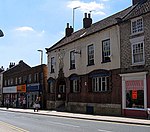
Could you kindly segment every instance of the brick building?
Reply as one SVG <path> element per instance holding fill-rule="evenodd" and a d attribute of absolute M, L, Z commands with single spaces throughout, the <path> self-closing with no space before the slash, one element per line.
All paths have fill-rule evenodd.
<path fill-rule="evenodd" d="M 150 20 L 150 0 L 133 0 L 132 10 L 127 13 L 124 17 L 120 18 L 120 31 L 121 41 L 120 45 L 121 49 L 120 48 L 121 54 L 121 65 L 122 71 L 121 69 L 122 85 L 122 112 L 124 116 L 131 116 L 146 117 L 147 115 L 147 111 L 146 111 L 150 106 L 150 24 L 149 26 Z"/>
<path fill-rule="evenodd" d="M 9 99 L 10 105 L 12 107 L 20 107 L 22 108 L 23 99 L 26 99 L 26 107 L 28 108 L 32 108 L 33 104 L 37 97 L 40 97 L 41 105 L 42 109 L 46 107 L 45 101 L 46 99 L 44 95 L 47 84 L 47 66 L 43 64 L 38 66 L 32 67 L 31 67 L 22 61 L 20 61 L 19 64 L 15 65 L 14 63 L 10 63 L 9 69 L 3 72 L 3 102 L 5 107 L 5 100 L 8 99 Z"/>

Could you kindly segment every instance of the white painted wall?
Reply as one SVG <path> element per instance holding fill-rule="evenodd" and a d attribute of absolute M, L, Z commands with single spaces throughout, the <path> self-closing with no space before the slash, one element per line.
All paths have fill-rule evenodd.
<path fill-rule="evenodd" d="M 100 32 L 96 33 L 92 35 L 79 40 L 65 46 L 61 47 L 61 51 L 62 49 L 65 51 L 64 62 L 64 69 L 63 67 L 65 77 L 69 77 L 71 74 L 75 73 L 79 75 L 86 74 L 94 70 L 95 69 L 105 69 L 107 70 L 120 68 L 120 41 L 119 28 L 118 26 L 114 26 L 112 27 L 107 29 Z M 48 78 L 51 77 L 56 78 L 58 77 L 59 67 L 59 60 L 58 55 L 59 49 L 58 49 L 51 52 L 48 52 L 48 72 L 49 70 Z M 101 63 L 102 61 L 102 41 L 107 39 L 110 39 L 111 51 L 112 56 L 111 57 L 111 62 L 105 63 Z M 95 65 L 89 66 L 87 66 L 87 46 L 91 44 L 94 44 L 95 60 Z M 70 51 L 75 50 L 73 49 L 80 50 L 81 50 L 81 56 L 80 54 L 76 54 L 76 69 L 72 70 L 68 70 L 70 69 Z M 50 66 L 51 62 L 50 61 L 51 57 L 55 57 L 56 62 L 55 65 L 55 73 L 50 74 Z"/>

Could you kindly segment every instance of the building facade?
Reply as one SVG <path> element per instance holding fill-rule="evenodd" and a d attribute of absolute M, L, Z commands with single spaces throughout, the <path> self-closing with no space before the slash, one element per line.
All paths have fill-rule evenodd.
<path fill-rule="evenodd" d="M 129 8 L 94 24 L 92 24 L 92 19 L 90 15 L 85 13 L 85 16 L 83 20 L 83 29 L 73 33 L 73 28 L 67 24 L 66 32 L 66 36 L 47 50 L 48 58 L 48 73 L 47 106 L 50 109 L 57 109 L 62 108 L 72 112 L 88 113 L 97 114 L 117 115 L 121 115 L 121 96 L 122 91 L 121 87 L 120 66 L 120 35 L 118 23 L 116 18 L 123 16 L 131 9 Z"/>
<path fill-rule="evenodd" d="M 20 61 L 18 65 L 12 65 L 13 64 L 12 62 L 10 67 L 10 68 L 6 70 L 3 74 L 3 97 L 4 107 L 5 105 L 6 100 L 9 100 L 10 106 L 11 107 L 17 107 L 22 108 L 23 106 L 23 100 L 25 99 L 26 104 L 26 108 L 32 108 L 33 106 L 33 104 L 37 97 L 41 98 L 40 99 L 41 107 L 44 108 L 46 107 L 45 102 L 45 97 L 44 95 L 46 87 L 47 77 L 47 66 L 43 64 L 38 66 L 32 67 L 28 66 L 27 64 L 22 61 Z"/>
<path fill-rule="evenodd" d="M 150 19 L 150 0 L 133 0 L 132 10 L 123 18 L 121 18 L 122 22 L 120 24 L 121 46 L 121 68 L 122 68 L 120 76 L 122 77 L 122 112 L 124 116 L 146 117 L 147 115 L 147 108 L 150 108 L 150 25 L 149 27 Z"/>

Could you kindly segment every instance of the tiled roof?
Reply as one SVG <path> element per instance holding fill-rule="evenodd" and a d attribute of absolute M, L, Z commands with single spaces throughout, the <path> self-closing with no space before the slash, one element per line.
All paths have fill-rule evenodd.
<path fill-rule="evenodd" d="M 51 47 L 45 50 L 50 51 L 51 51 L 61 47 L 62 46 L 63 46 L 77 40 L 92 34 L 100 31 L 107 28 L 112 26 L 116 24 L 117 24 L 116 18 L 121 18 L 125 15 L 132 10 L 132 7 L 130 7 L 126 9 L 111 16 L 104 19 L 93 24 L 88 28 L 84 29 L 86 28 L 82 28 L 82 29 L 75 32 L 70 36 L 69 37 L 65 37 L 63 38 Z"/>
<path fill-rule="evenodd" d="M 141 0 L 143 1 L 135 6 L 135 8 L 122 20 L 126 20 L 134 18 L 142 15 L 143 14 L 150 12 L 150 0 Z"/>

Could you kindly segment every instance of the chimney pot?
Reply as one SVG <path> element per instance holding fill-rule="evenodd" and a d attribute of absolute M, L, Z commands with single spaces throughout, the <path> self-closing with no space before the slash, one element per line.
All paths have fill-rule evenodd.
<path fill-rule="evenodd" d="M 85 13 L 85 18 L 87 18 L 87 13 Z"/>

